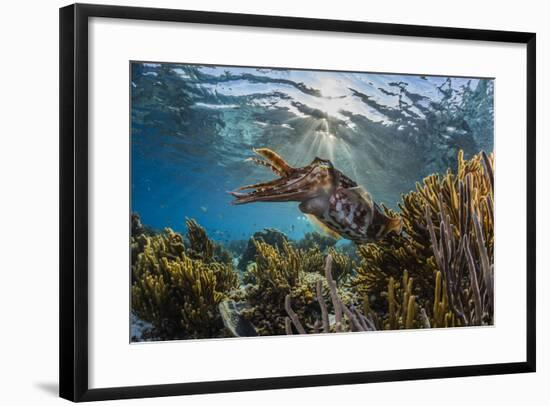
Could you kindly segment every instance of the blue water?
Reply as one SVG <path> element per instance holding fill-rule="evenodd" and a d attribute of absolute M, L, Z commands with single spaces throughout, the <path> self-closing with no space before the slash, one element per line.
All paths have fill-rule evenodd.
<path fill-rule="evenodd" d="M 273 179 L 274 175 L 265 168 L 244 161 L 253 154 L 251 148 L 267 147 L 277 152 L 292 166 L 305 166 L 316 156 L 331 160 L 338 169 L 365 187 L 377 201 L 395 209 L 402 194 L 414 189 L 415 183 L 427 175 L 455 167 L 458 149 L 464 149 L 466 158 L 482 150 L 493 151 L 493 80 L 485 79 L 430 76 L 202 66 L 180 64 L 132 63 L 131 83 L 132 211 L 140 214 L 143 223 L 157 229 L 168 227 L 184 232 L 186 217 L 195 218 L 215 240 L 222 242 L 248 238 L 255 232 L 268 227 L 277 228 L 296 240 L 315 229 L 298 209 L 297 203 L 257 203 L 239 206 L 230 205 L 232 198 L 227 192 L 246 184 Z"/>

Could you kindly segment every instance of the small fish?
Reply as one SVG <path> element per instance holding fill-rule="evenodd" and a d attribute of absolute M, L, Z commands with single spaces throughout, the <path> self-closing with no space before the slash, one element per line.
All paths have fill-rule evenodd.
<path fill-rule="evenodd" d="M 206 213 L 208 210 L 208 208 L 204 206 L 200 206 L 200 210 Z"/>
<path fill-rule="evenodd" d="M 229 192 L 235 199 L 232 203 L 237 205 L 258 202 L 284 202 L 293 201 L 300 202 L 299 209 L 311 219 L 336 237 L 342 237 L 358 243 L 364 243 L 380 239 L 391 232 L 399 234 L 402 228 L 402 221 L 400 217 L 388 217 L 366 190 L 334 167 L 331 161 L 319 158 L 315 158 L 308 166 L 297 168 L 291 167 L 285 160 L 272 150 L 265 148 L 252 150 L 263 159 L 249 158 L 248 160 L 271 169 L 279 178 L 274 180 L 240 187 L 237 191 Z M 242 190 L 251 190 L 243 194 Z"/>

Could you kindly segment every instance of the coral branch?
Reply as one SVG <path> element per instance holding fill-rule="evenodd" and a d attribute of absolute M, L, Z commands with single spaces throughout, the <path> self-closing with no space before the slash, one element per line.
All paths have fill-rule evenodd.
<path fill-rule="evenodd" d="M 289 294 L 285 298 L 285 309 L 291 320 L 293 325 L 294 325 L 299 334 L 306 334 L 305 330 L 300 321 L 297 314 L 292 310 L 291 305 L 291 299 Z M 285 324 L 286 329 L 288 334 L 288 326 Z"/>
<path fill-rule="evenodd" d="M 291 321 L 289 317 L 286 317 L 285 320 L 285 331 L 287 335 L 290 335 L 295 334 L 292 331 Z"/>
<path fill-rule="evenodd" d="M 359 310 L 353 307 L 350 310 L 343 302 L 337 291 L 337 286 L 332 276 L 332 258 L 330 254 L 326 257 L 325 274 L 329 288 L 329 293 L 334 311 L 335 321 L 334 332 L 355 331 L 367 331 L 375 329 L 373 321 L 359 312 Z M 331 332 L 327 310 L 327 306 L 322 295 L 321 282 L 317 281 L 317 297 L 321 310 L 321 314 L 322 320 L 315 320 L 313 331 L 315 333 L 319 331 L 319 326 L 322 326 L 324 332 Z M 290 296 L 287 295 L 285 299 L 285 308 L 289 317 L 293 324 L 300 334 L 307 334 L 297 315 L 291 307 Z M 344 324 L 344 314 L 348 322 Z M 286 329 L 288 335 L 289 330 Z"/>
<path fill-rule="evenodd" d="M 238 286 L 238 277 L 229 264 L 209 262 L 193 258 L 194 252 L 191 248 L 186 249 L 181 235 L 168 228 L 162 234 L 144 235 L 132 238 L 132 309 L 139 318 L 152 324 L 159 339 L 195 338 L 223 336 L 223 323 L 218 308 L 219 303 L 234 289 Z"/>
<path fill-rule="evenodd" d="M 336 289 L 336 284 L 333 279 L 331 274 L 332 262 L 332 256 L 328 255 L 326 260 L 325 271 L 325 276 L 327 280 L 330 294 L 334 310 L 335 319 L 336 323 L 335 327 L 337 332 L 342 331 L 342 311 L 341 302 L 339 299 Z"/>
<path fill-rule="evenodd" d="M 323 328 L 323 332 L 327 333 L 330 332 L 330 327 L 327 307 L 322 295 L 322 283 L 319 279 L 319 281 L 317 281 L 316 288 L 317 300 L 319 304 L 321 311 L 321 320 L 322 320 L 321 324 Z"/>
<path fill-rule="evenodd" d="M 369 298 L 371 307 L 383 320 L 385 328 L 397 329 L 406 318 L 409 297 L 414 294 L 418 308 L 423 309 L 427 317 L 417 316 L 419 326 L 426 326 L 426 317 L 432 327 L 461 326 L 485 324 L 493 324 L 493 257 L 494 235 L 493 217 L 494 157 L 483 152 L 466 161 L 461 150 L 458 155 L 458 166 L 456 174 L 448 170 L 443 176 L 436 174 L 426 177 L 421 184 L 417 184 L 416 190 L 404 196 L 400 205 L 404 231 L 400 236 L 389 235 L 379 241 L 360 246 L 358 252 L 361 261 L 350 283 L 359 297 Z M 414 281 L 413 290 L 409 292 L 409 287 L 403 282 L 399 283 L 405 273 Z M 385 209 L 388 215 L 393 214 L 389 209 Z"/>

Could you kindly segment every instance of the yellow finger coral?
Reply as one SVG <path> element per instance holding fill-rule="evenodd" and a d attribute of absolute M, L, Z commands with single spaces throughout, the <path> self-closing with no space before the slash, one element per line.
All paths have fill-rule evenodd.
<path fill-rule="evenodd" d="M 323 276 L 318 272 L 315 264 L 322 263 L 323 258 L 319 251 L 314 249 L 302 250 L 296 248 L 288 241 L 284 241 L 282 249 L 259 240 L 254 240 L 256 255 L 255 263 L 248 267 L 246 279 L 251 283 L 247 288 L 245 297 L 251 308 L 243 312 L 243 316 L 252 322 L 260 335 L 270 335 L 285 334 L 285 319 L 287 314 L 285 310 L 285 297 L 289 295 L 295 306 L 299 309 L 300 317 L 307 323 L 316 321 L 314 315 L 319 311 L 318 306 L 315 302 L 315 292 L 317 281 L 321 281 L 326 286 Z"/>
<path fill-rule="evenodd" d="M 132 309 L 141 319 L 151 322 L 159 339 L 198 338 L 223 336 L 223 324 L 219 314 L 218 305 L 234 288 L 238 287 L 238 277 L 230 264 L 211 262 L 193 258 L 186 249 L 181 235 L 167 228 L 163 233 L 151 236 L 142 235 L 132 240 Z M 205 259 L 209 259 L 209 251 L 205 251 Z M 197 245 L 192 252 L 195 256 Z"/>
<path fill-rule="evenodd" d="M 422 183 L 416 185 L 416 190 L 403 196 L 400 205 L 404 232 L 399 236 L 390 235 L 378 242 L 364 245 L 357 248 L 361 260 L 352 283 L 359 296 L 368 298 L 376 312 L 383 314 L 389 311 L 384 295 L 389 293 L 385 287 L 390 279 L 400 280 L 405 269 L 414 280 L 413 294 L 418 305 L 423 308 L 435 326 L 492 324 L 493 312 L 493 249 L 494 243 L 493 208 L 493 179 L 494 157 L 481 152 L 468 160 L 464 160 L 463 153 L 459 151 L 457 173 L 448 170 L 444 176 L 436 174 L 428 176 Z M 391 210 L 385 209 L 390 216 Z"/>

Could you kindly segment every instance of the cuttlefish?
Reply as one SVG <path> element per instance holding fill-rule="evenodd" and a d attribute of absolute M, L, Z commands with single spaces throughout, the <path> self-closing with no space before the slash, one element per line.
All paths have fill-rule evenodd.
<path fill-rule="evenodd" d="M 256 202 L 283 202 L 294 201 L 299 202 L 299 209 L 333 236 L 348 239 L 358 243 L 364 243 L 380 239 L 391 232 L 401 234 L 402 222 L 401 217 L 390 217 L 373 200 L 366 190 L 334 167 L 330 160 L 315 158 L 309 165 L 297 168 L 292 167 L 278 154 L 267 148 L 252 149 L 261 159 L 253 156 L 247 160 L 270 169 L 280 178 L 271 181 L 243 186 L 230 193 L 236 198 L 232 203 L 238 205 Z"/>

